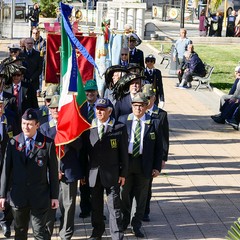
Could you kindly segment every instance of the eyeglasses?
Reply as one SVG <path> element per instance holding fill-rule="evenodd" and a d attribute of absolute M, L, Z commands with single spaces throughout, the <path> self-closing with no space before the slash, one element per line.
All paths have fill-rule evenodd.
<path fill-rule="evenodd" d="M 17 50 L 10 50 L 10 53 L 17 53 L 19 51 Z"/>
<path fill-rule="evenodd" d="M 152 59 L 146 59 L 146 62 L 149 62 L 154 63 L 156 61 Z"/>
<path fill-rule="evenodd" d="M 131 105 L 135 108 L 142 108 L 146 105 L 142 104 L 140 105 L 136 104 Z"/>
<path fill-rule="evenodd" d="M 35 32 L 31 33 L 35 35 L 36 34 L 40 34 L 38 32 Z"/>
<path fill-rule="evenodd" d="M 129 55 L 127 53 L 125 54 L 126 53 L 122 54 L 124 53 L 120 54 L 123 56 L 125 55 L 125 56 Z"/>
<path fill-rule="evenodd" d="M 18 77 L 23 75 L 21 74 L 13 74 L 13 76 L 18 76 Z"/>

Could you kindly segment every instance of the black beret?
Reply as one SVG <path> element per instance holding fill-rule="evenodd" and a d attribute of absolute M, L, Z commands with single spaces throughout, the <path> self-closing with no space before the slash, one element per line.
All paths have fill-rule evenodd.
<path fill-rule="evenodd" d="M 27 120 L 34 120 L 38 121 L 38 117 L 37 113 L 34 109 L 30 108 L 26 110 L 22 116 L 22 119 Z"/>

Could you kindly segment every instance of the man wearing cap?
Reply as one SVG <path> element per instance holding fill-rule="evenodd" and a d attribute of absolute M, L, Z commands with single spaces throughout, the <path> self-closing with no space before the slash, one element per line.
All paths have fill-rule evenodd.
<path fill-rule="evenodd" d="M 158 119 L 151 118 L 150 115 L 146 114 L 148 104 L 148 100 L 143 93 L 137 93 L 132 100 L 132 112 L 131 114 L 120 117 L 119 121 L 124 123 L 127 127 L 128 137 L 129 168 L 125 184 L 122 188 L 121 194 L 122 202 L 123 224 L 125 230 L 131 222 L 132 230 L 136 237 L 143 238 L 144 236 L 141 230 L 142 222 L 146 205 L 150 180 L 160 174 L 163 157 L 163 149 L 162 128 Z M 133 196 L 136 200 L 136 210 L 131 220 L 131 209 Z"/>
<path fill-rule="evenodd" d="M 60 220 L 60 224 L 59 235 L 62 240 L 69 239 L 73 236 L 74 230 L 74 222 L 75 210 L 77 191 L 77 184 L 79 179 L 83 178 L 83 166 L 79 158 L 82 143 L 81 142 L 81 138 L 79 138 L 74 141 L 64 145 L 64 155 L 59 162 L 59 178 L 60 182 L 59 191 L 59 204 L 61 215 Z M 57 129 L 58 115 L 59 95 L 55 95 L 51 97 L 51 102 L 49 106 L 52 118 L 49 122 L 43 124 L 40 128 L 41 133 L 53 139 L 55 138 L 56 133 Z M 50 212 L 49 215 L 47 227 L 47 231 L 49 234 L 49 240 L 52 234 L 54 225 L 55 214 Z"/>
<path fill-rule="evenodd" d="M 141 81 L 144 77 L 137 74 L 134 74 L 130 73 L 125 75 L 124 75 L 122 79 L 121 80 L 123 80 L 125 85 L 126 91 L 127 93 L 129 90 L 129 93 L 125 95 L 122 99 L 116 101 L 115 109 L 115 113 L 116 119 L 123 115 L 129 114 L 132 112 L 132 108 L 131 103 L 133 98 L 141 89 Z M 120 81 L 118 82 L 120 85 Z"/>
<path fill-rule="evenodd" d="M 0 173 L 2 172 L 3 164 L 3 160 L 7 144 L 9 137 L 14 137 L 12 136 L 16 134 L 15 128 L 16 124 L 13 117 L 10 116 L 5 114 L 4 106 L 4 102 L 2 98 L 0 98 Z M 5 202 L 5 208 L 3 211 L 3 213 L 0 218 L 0 225 L 2 229 L 3 233 L 3 235 L 7 238 L 9 238 L 11 234 L 11 230 L 10 227 L 13 220 L 13 217 L 11 209 L 9 202 Z"/>
<path fill-rule="evenodd" d="M 19 127 L 19 131 L 18 134 L 21 130 L 20 129 L 21 118 L 22 114 L 27 110 L 25 109 L 32 108 L 37 109 L 39 108 L 37 99 L 35 94 L 32 88 L 32 85 L 22 81 L 23 73 L 22 68 L 15 67 L 14 72 L 13 71 L 11 78 L 11 84 L 5 87 L 4 91 L 13 95 L 14 95 L 16 99 L 17 111 Z"/>
<path fill-rule="evenodd" d="M 58 208 L 58 165 L 56 155 L 54 142 L 37 131 L 39 126 L 37 114 L 34 109 L 27 109 L 22 117 L 22 133 L 10 139 L 7 146 L 1 177 L 0 200 L 0 208 L 4 209 L 8 191 L 10 188 L 10 204 L 12 208 L 14 219 L 15 239 L 22 240 L 27 240 L 29 221 L 31 216 L 34 239 L 46 239 L 45 225 L 49 208 Z"/>
<path fill-rule="evenodd" d="M 163 108 L 164 104 L 164 93 L 162 79 L 161 71 L 158 69 L 156 69 L 154 65 L 155 65 L 156 59 L 154 56 L 155 55 L 149 54 L 145 59 L 145 61 L 146 67 L 144 71 L 144 74 L 146 78 L 146 83 L 154 84 L 153 85 L 153 86 L 156 92 L 156 100 L 155 104 L 161 108 Z"/>
<path fill-rule="evenodd" d="M 157 107 L 158 106 L 154 104 L 156 100 L 156 94 L 152 85 L 153 84 L 145 84 L 142 89 L 142 93 L 148 98 L 149 102 L 148 106 L 147 107 L 147 114 L 151 116 L 151 118 L 159 119 L 161 127 L 162 127 L 163 146 L 162 169 L 165 167 L 165 163 L 168 159 L 169 145 L 169 126 L 168 121 L 167 112 L 162 109 Z M 152 194 L 151 187 L 152 189 L 152 179 L 151 178 L 149 188 L 148 195 L 143 221 L 149 222 L 150 220 L 149 216 L 150 212 L 150 202 Z"/>
<path fill-rule="evenodd" d="M 131 34 L 129 37 L 129 63 L 135 63 L 143 67 L 144 69 L 144 56 L 143 51 L 140 51 L 142 50 L 136 48 L 137 42 L 137 38 L 135 34 Z"/>
<path fill-rule="evenodd" d="M 83 105 L 80 110 L 81 114 L 90 124 L 92 121 L 96 116 L 96 102 L 98 98 L 98 91 L 97 84 L 95 80 L 88 80 L 85 85 L 84 88 L 86 95 L 87 100 Z M 90 216 L 91 208 L 91 197 L 89 185 L 87 176 L 86 178 L 86 182 L 84 185 L 80 185 L 80 191 L 81 197 L 80 206 L 81 212 L 79 215 L 80 218 L 85 218 Z"/>
<path fill-rule="evenodd" d="M 95 240 L 100 240 L 105 230 L 103 210 L 104 204 L 104 189 L 106 190 L 109 213 L 109 222 L 111 237 L 117 240 L 123 239 L 123 234 L 122 221 L 120 207 L 120 186 L 124 186 L 125 179 L 127 172 L 128 166 L 127 135 L 126 128 L 123 124 L 116 121 L 111 117 L 112 105 L 109 99 L 99 98 L 96 103 L 96 118 L 93 120 L 91 129 L 84 133 L 83 137 L 84 149 L 86 153 L 86 162 L 89 157 L 89 184 L 91 188 L 92 200 L 92 222 L 93 230 L 90 239 Z"/>
<path fill-rule="evenodd" d="M 7 63 L 14 62 L 16 64 L 21 64 L 21 60 L 20 56 L 19 56 L 21 49 L 19 45 L 17 44 L 12 44 L 8 46 L 9 50 L 9 57 L 3 60 L 3 63 Z M 19 59 L 20 61 L 16 61 Z"/>
<path fill-rule="evenodd" d="M 48 107 L 51 101 L 52 96 L 57 95 L 59 92 L 58 87 L 59 89 L 59 85 L 57 84 L 52 84 L 48 86 L 44 95 L 44 105 L 40 107 L 38 112 L 39 118 L 40 126 L 44 123 L 48 122 L 52 119 L 51 112 Z"/>

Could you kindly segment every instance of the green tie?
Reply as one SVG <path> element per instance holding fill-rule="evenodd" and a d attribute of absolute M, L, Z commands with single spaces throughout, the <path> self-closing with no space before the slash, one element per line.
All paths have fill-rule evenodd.
<path fill-rule="evenodd" d="M 132 155 L 134 156 L 132 157 L 138 157 L 140 154 L 140 149 L 141 133 L 141 127 L 140 120 L 136 120 L 138 121 L 136 125 L 134 136 L 133 151 Z"/>
<path fill-rule="evenodd" d="M 90 104 L 89 107 L 90 107 L 88 113 L 88 121 L 91 122 L 93 121 L 91 120 L 93 120 L 95 115 L 94 108 L 94 104 Z"/>
<path fill-rule="evenodd" d="M 101 140 L 104 134 L 104 125 L 102 125 L 104 124 L 100 125 L 99 138 Z"/>

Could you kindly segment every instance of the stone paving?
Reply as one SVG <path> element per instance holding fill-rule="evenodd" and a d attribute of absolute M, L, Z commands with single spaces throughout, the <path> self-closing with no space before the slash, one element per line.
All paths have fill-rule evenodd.
<path fill-rule="evenodd" d="M 143 224 L 143 230 L 147 239 L 170 240 L 181 240 L 185 239 L 194 240 L 207 239 L 211 240 L 224 239 L 230 226 L 240 215 L 240 160 L 239 151 L 240 147 L 239 132 L 226 125 L 220 125 L 213 122 L 209 116 L 218 113 L 219 101 L 220 96 L 214 92 L 211 92 L 206 89 L 202 89 L 196 92 L 193 90 L 181 90 L 174 87 L 177 80 L 175 76 L 168 74 L 168 69 L 163 65 L 159 65 L 161 57 L 157 55 L 158 51 L 149 46 L 146 42 L 140 46 L 144 51 L 146 55 L 152 52 L 157 58 L 157 62 L 156 67 L 162 71 L 164 87 L 166 99 L 165 109 L 168 113 L 170 128 L 170 144 L 169 159 L 164 170 L 158 178 L 154 179 L 153 188 L 153 197 L 151 203 L 151 222 Z M 87 239 L 91 233 L 91 227 L 90 218 L 83 220 L 78 218 L 79 212 L 78 205 L 75 220 L 76 231 L 72 239 Z M 111 239 L 109 233 L 108 224 L 106 220 L 106 233 L 102 239 Z M 126 235 L 126 239 L 136 239 L 128 228 Z M 52 239 L 58 239 L 57 235 L 59 222 L 57 221 L 55 230 Z M 109 214 L 106 206 L 105 211 L 105 215 Z M 29 239 L 33 239 L 30 231 Z M 0 239 L 4 239 L 2 235 L 0 233 Z"/>

